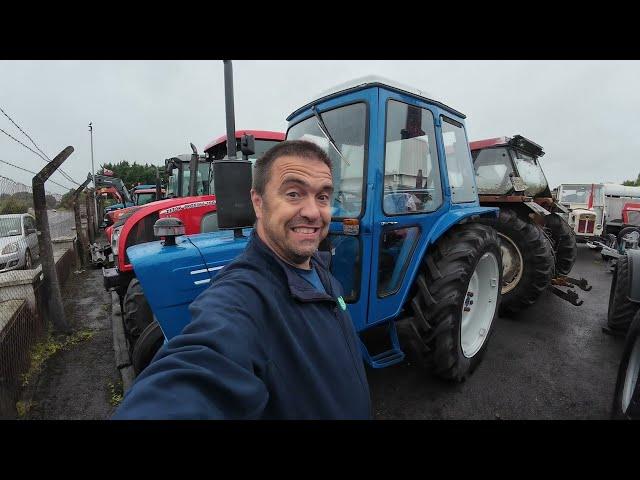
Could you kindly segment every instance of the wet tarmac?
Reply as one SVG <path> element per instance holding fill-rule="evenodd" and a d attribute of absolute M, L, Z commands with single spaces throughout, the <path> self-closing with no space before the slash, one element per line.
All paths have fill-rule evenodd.
<path fill-rule="evenodd" d="M 610 411 L 618 365 L 621 357 L 624 340 L 604 334 L 601 329 L 606 323 L 611 274 L 603 263 L 600 254 L 579 243 L 578 258 L 570 276 L 586 278 L 593 287 L 590 292 L 577 291 L 584 302 L 582 306 L 576 307 L 546 291 L 537 303 L 513 319 L 499 318 L 484 358 L 475 372 L 464 383 L 454 384 L 442 381 L 407 362 L 384 369 L 367 369 L 375 418 L 384 419 L 607 419 Z"/>

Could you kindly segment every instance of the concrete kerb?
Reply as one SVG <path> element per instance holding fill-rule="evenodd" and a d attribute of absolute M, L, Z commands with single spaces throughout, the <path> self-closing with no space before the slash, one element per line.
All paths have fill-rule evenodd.
<path fill-rule="evenodd" d="M 135 376 L 134 370 L 129 353 L 128 343 L 125 335 L 121 309 L 118 296 L 115 291 L 111 291 L 111 317 L 113 333 L 113 339 L 116 367 L 120 373 L 123 385 L 123 392 L 126 393 L 133 383 Z"/>

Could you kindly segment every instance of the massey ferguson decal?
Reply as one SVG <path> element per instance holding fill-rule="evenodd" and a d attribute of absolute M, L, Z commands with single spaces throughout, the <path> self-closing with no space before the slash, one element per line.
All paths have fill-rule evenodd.
<path fill-rule="evenodd" d="M 216 205 L 216 200 L 210 200 L 208 201 L 201 201 L 180 205 L 162 210 L 158 213 L 161 215 L 165 215 L 174 213 L 180 211 L 207 206 L 212 206 Z"/>

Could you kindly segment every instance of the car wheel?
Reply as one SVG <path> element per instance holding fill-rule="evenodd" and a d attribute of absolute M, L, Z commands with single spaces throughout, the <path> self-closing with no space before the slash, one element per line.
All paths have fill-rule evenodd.
<path fill-rule="evenodd" d="M 30 251 L 27 249 L 25 253 L 25 264 L 24 269 L 27 270 L 32 269 L 33 267 L 32 257 Z"/>

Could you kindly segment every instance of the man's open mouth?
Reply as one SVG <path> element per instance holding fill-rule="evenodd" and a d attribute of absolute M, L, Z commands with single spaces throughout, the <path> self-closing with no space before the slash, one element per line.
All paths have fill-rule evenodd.
<path fill-rule="evenodd" d="M 319 229 L 319 227 L 295 227 L 291 229 L 296 233 L 307 234 L 312 234 L 316 233 Z"/>

